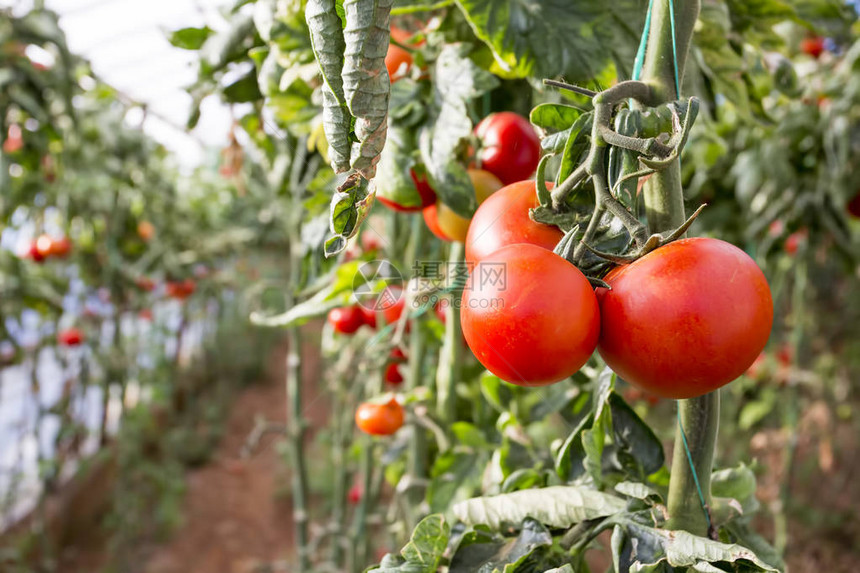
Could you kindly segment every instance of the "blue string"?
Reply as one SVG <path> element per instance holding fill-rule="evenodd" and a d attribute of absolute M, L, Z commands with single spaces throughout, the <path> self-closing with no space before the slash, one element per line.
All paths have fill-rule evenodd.
<path fill-rule="evenodd" d="M 680 407 L 677 412 L 677 418 L 686 455 L 697 490 L 698 495 L 707 521 L 709 532 L 712 528 L 712 525 L 704 496 L 697 474 L 687 440 L 680 413 Z"/>
<path fill-rule="evenodd" d="M 653 6 L 654 0 L 649 0 L 643 32 L 635 59 L 632 79 L 636 81 L 640 79 L 641 73 L 644 63 L 644 61 L 651 24 Z"/>
<path fill-rule="evenodd" d="M 670 14 L 670 22 L 672 42 L 674 69 L 674 75 L 676 94 L 676 98 L 680 99 L 680 87 L 678 65 L 678 60 L 676 40 L 675 19 L 674 0 L 669 0 Z"/>

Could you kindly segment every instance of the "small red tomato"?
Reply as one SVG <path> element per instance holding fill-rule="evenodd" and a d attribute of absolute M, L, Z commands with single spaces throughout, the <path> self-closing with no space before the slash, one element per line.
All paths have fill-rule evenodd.
<path fill-rule="evenodd" d="M 470 224 L 465 244 L 465 260 L 473 265 L 506 245 L 525 243 L 533 244 L 552 251 L 564 235 L 557 227 L 534 222 L 529 216 L 529 209 L 537 207 L 539 203 L 535 189 L 535 181 L 525 180 L 506 186 L 489 196 L 478 208 Z"/>
<path fill-rule="evenodd" d="M 437 238 L 450 243 L 453 240 L 443 232 L 439 225 L 437 204 L 433 204 L 423 209 L 422 212 L 423 217 L 428 228 Z"/>
<path fill-rule="evenodd" d="M 385 288 L 379 297 L 376 303 L 376 307 L 381 312 L 386 324 L 394 324 L 400 319 L 405 307 L 405 294 L 402 287 L 398 285 L 392 285 Z"/>
<path fill-rule="evenodd" d="M 139 222 L 137 228 L 137 232 L 140 238 L 145 242 L 150 241 L 153 237 L 155 233 L 155 228 L 153 224 L 148 221 L 144 220 Z"/>
<path fill-rule="evenodd" d="M 856 218 L 860 218 L 860 192 L 852 198 L 847 205 L 847 210 L 849 214 Z"/>
<path fill-rule="evenodd" d="M 786 240 L 784 248 L 787 254 L 791 255 L 795 255 L 804 241 L 807 235 L 807 230 L 800 230 L 789 235 Z"/>
<path fill-rule="evenodd" d="M 343 334 L 354 334 L 365 322 L 361 307 L 357 305 L 352 306 L 332 309 L 328 315 L 328 321 L 332 326 L 336 332 Z"/>
<path fill-rule="evenodd" d="M 600 330 L 600 318 L 595 294 L 588 280 L 574 265 L 552 252 L 532 244 L 515 244 L 501 248 L 474 267 L 464 289 L 460 313 L 461 324 L 467 343 L 478 360 L 491 372 L 503 380 L 521 386 L 541 386 L 558 382 L 572 375 L 586 363 L 596 347 Z"/>
<path fill-rule="evenodd" d="M 382 237 L 376 232 L 370 229 L 368 229 L 361 233 L 359 240 L 360 245 L 363 251 L 369 253 L 378 251 L 382 245 Z"/>
<path fill-rule="evenodd" d="M 40 263 L 45 260 L 45 256 L 40 250 L 37 245 L 37 241 L 33 241 L 30 245 L 26 251 L 23 256 L 31 259 L 35 262 Z"/>
<path fill-rule="evenodd" d="M 405 380 L 399 370 L 399 363 L 395 362 L 391 362 L 386 365 L 384 375 L 384 379 L 387 384 L 394 385 L 399 385 Z"/>
<path fill-rule="evenodd" d="M 782 366 L 787 367 L 791 365 L 793 361 L 794 353 L 793 348 L 788 344 L 783 344 L 780 348 L 777 353 L 777 358 L 779 362 Z"/>
<path fill-rule="evenodd" d="M 540 139 L 528 119 L 512 112 L 501 112 L 489 115 L 478 124 L 475 130 L 475 134 L 481 142 L 481 148 L 477 155 L 481 168 L 492 173 L 507 185 L 529 178 L 536 170 L 540 157 Z"/>
<path fill-rule="evenodd" d="M 408 74 L 410 68 L 413 62 L 412 54 L 407 50 L 393 43 L 389 45 L 385 60 L 385 64 L 392 83 Z M 391 36 L 392 40 L 404 45 L 410 44 L 411 34 L 396 27 L 391 27 Z"/>
<path fill-rule="evenodd" d="M 140 319 L 150 322 L 153 320 L 153 313 L 151 309 L 143 309 L 139 311 L 138 315 Z"/>
<path fill-rule="evenodd" d="M 67 236 L 55 239 L 51 239 L 51 243 L 49 249 L 50 256 L 61 258 L 65 257 L 71 252 L 71 242 Z"/>
<path fill-rule="evenodd" d="M 768 228 L 768 235 L 775 238 L 781 236 L 785 228 L 785 223 L 781 220 L 777 219 L 770 224 Z"/>
<path fill-rule="evenodd" d="M 78 346 L 83 342 L 84 338 L 82 331 L 74 327 L 72 327 L 67 329 L 63 330 L 58 333 L 58 340 L 59 344 L 69 347 Z"/>
<path fill-rule="evenodd" d="M 358 408 L 355 415 L 355 420 L 357 425 L 360 430 L 368 434 L 373 435 L 386 436 L 394 433 L 404 424 L 404 412 L 403 408 L 393 396 L 387 403 L 366 402 L 361 404 Z"/>
<path fill-rule="evenodd" d="M 818 36 L 811 36 L 803 39 L 800 44 L 800 50 L 804 53 L 816 59 L 819 58 L 824 51 L 825 44 L 824 39 Z"/>
<path fill-rule="evenodd" d="M 150 292 L 155 289 L 155 282 L 151 279 L 147 277 L 139 277 L 136 281 L 136 286 L 142 290 L 147 291 L 145 292 Z"/>
<path fill-rule="evenodd" d="M 196 289 L 196 285 L 194 281 L 190 279 L 188 279 L 181 281 L 170 281 L 166 283 L 166 292 L 168 297 L 180 300 L 184 300 L 191 296 Z"/>
<path fill-rule="evenodd" d="M 8 153 L 15 153 L 21 150 L 23 146 L 22 132 L 20 126 L 16 124 L 11 124 L 8 129 L 7 137 L 3 143 L 2 148 L 3 152 Z"/>
<path fill-rule="evenodd" d="M 52 244 L 52 240 L 50 236 L 43 234 L 38 237 L 35 242 L 36 249 L 37 249 L 42 260 L 51 256 Z"/>
<path fill-rule="evenodd" d="M 362 487 L 358 484 L 354 484 L 348 492 L 347 496 L 348 502 L 352 505 L 357 505 L 361 500 L 363 496 L 363 492 Z"/>
<path fill-rule="evenodd" d="M 358 305 L 360 311 L 362 316 L 363 323 L 368 326 L 372 329 L 376 329 L 377 323 L 377 312 L 375 308 L 369 308 L 363 305 Z"/>
<path fill-rule="evenodd" d="M 770 335 L 773 316 L 773 302 L 766 278 L 752 259 L 740 249 L 726 242 L 708 238 L 692 238 L 676 241 L 655 250 L 632 263 L 614 268 L 604 279 L 612 289 L 597 289 L 600 304 L 601 330 L 598 350 L 606 363 L 624 380 L 647 392 L 664 398 L 683 399 L 700 396 L 724 386 L 745 372 L 764 348 Z"/>

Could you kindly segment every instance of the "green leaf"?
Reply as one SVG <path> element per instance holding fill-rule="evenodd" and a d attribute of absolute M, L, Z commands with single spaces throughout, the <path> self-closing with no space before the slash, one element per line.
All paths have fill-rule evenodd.
<path fill-rule="evenodd" d="M 484 536 L 485 543 L 474 543 L 462 544 L 452 559 L 449 573 L 492 573 L 498 571 L 508 573 L 534 571 L 536 565 L 543 561 L 543 557 L 553 542 L 552 537 L 543 525 L 532 519 L 526 519 L 523 523 L 518 537 L 503 544 L 491 537 Z"/>
<path fill-rule="evenodd" d="M 342 77 L 345 101 L 355 121 L 354 130 L 358 141 L 351 146 L 351 166 L 369 179 L 375 176 L 377 163 L 386 141 L 388 108 L 390 91 L 390 81 L 384 62 L 389 45 L 389 19 L 393 0 L 345 0 L 343 4 L 346 22 L 343 32 L 345 43 Z"/>
<path fill-rule="evenodd" d="M 542 472 L 532 468 L 521 468 L 514 471 L 509 475 L 505 479 L 501 486 L 501 492 L 505 493 L 537 487 L 544 485 L 544 476 Z"/>
<path fill-rule="evenodd" d="M 199 50 L 208 38 L 213 34 L 213 30 L 206 26 L 202 28 L 187 27 L 177 30 L 171 33 L 168 39 L 173 46 L 183 49 L 192 50 Z"/>
<path fill-rule="evenodd" d="M 583 521 L 611 515 L 624 510 L 625 502 L 619 498 L 587 487 L 561 486 L 553 486 L 545 488 L 522 490 L 506 494 L 471 499 L 454 505 L 453 510 L 455 517 L 468 524 L 485 524 L 494 529 L 499 529 L 505 524 L 518 524 L 527 517 L 531 517 L 552 528 L 566 528 Z"/>
<path fill-rule="evenodd" d="M 334 0 L 308 0 L 305 15 L 309 29 L 314 53 L 318 61 L 323 79 L 323 120 L 326 137 L 329 143 L 329 157 L 336 174 L 349 170 L 351 147 L 350 138 L 352 117 L 345 101 L 342 73 L 344 64 L 344 52 L 346 47 L 341 20 L 337 13 Z"/>
<path fill-rule="evenodd" d="M 565 481 L 571 481 L 577 478 L 585 472 L 585 468 L 582 464 L 585 458 L 585 451 L 582 440 L 584 431 L 592 426 L 594 418 L 593 414 L 588 414 L 569 435 L 558 452 L 555 462 L 555 469 L 561 479 Z"/>
<path fill-rule="evenodd" d="M 369 186 L 367 180 L 357 174 L 353 174 L 338 189 L 332 198 L 330 210 L 330 229 L 334 236 L 326 241 L 325 252 L 327 257 L 335 254 L 346 248 L 346 241 L 357 233 L 363 220 L 367 217 L 372 199 L 368 190 Z"/>
<path fill-rule="evenodd" d="M 662 467 L 665 460 L 662 444 L 651 429 L 621 397 L 614 393 L 609 398 L 612 420 L 613 441 L 619 448 L 628 453 L 641 465 L 645 475 L 650 475 Z"/>
<path fill-rule="evenodd" d="M 405 207 L 416 208 L 422 206 L 422 199 L 410 175 L 414 162 L 410 153 L 416 147 L 411 131 L 407 129 L 396 127 L 390 127 L 387 142 L 384 148 L 377 168 L 376 189 L 377 197 L 381 197 Z"/>
<path fill-rule="evenodd" d="M 529 119 L 532 124 L 550 133 L 562 131 L 566 130 L 573 126 L 577 119 L 582 115 L 583 111 L 579 108 L 569 105 L 553 103 L 545 103 L 537 106 L 531 111 Z"/>
<path fill-rule="evenodd" d="M 722 567 L 708 567 L 707 564 L 716 564 L 726 566 L 746 566 L 745 571 L 761 571 L 777 573 L 776 569 L 767 564 L 755 555 L 751 550 L 736 544 L 726 544 L 697 536 L 682 530 L 662 530 L 644 526 L 625 519 L 616 527 L 612 537 L 612 547 L 616 570 L 620 571 L 637 570 L 654 570 L 653 567 L 664 563 L 676 568 L 692 568 L 698 571 L 725 571 Z"/>
<path fill-rule="evenodd" d="M 455 499 L 464 499 L 474 492 L 473 488 L 480 485 L 480 464 L 475 454 L 455 452 L 450 450 L 437 457 L 431 470 L 431 480 L 427 490 L 427 501 L 432 511 L 446 511 Z"/>
<path fill-rule="evenodd" d="M 385 556 L 379 566 L 368 569 L 368 571 L 377 571 L 381 573 L 435 573 L 438 567 L 447 545 L 450 534 L 450 528 L 441 514 L 434 514 L 428 516 L 419 522 L 412 534 L 410 541 L 401 551 L 399 556 L 389 554 Z"/>
<path fill-rule="evenodd" d="M 597 75 L 611 54 L 603 44 L 611 38 L 605 4 L 600 2 L 571 2 L 564 0 L 519 0 L 512 2 L 505 0 L 457 0 L 475 34 L 491 49 L 500 74 L 509 77 L 552 77 L 563 76 L 572 81 L 588 80 Z"/>
<path fill-rule="evenodd" d="M 573 172 L 580 162 L 581 158 L 589 149 L 593 118 L 593 113 L 589 112 L 581 115 L 574 123 L 570 130 L 563 152 L 561 165 L 558 172 L 556 184 L 560 184 Z"/>
<path fill-rule="evenodd" d="M 263 98 L 262 94 L 259 89 L 258 82 L 255 70 L 253 70 L 223 89 L 223 95 L 227 102 L 232 103 L 242 103 L 258 101 Z"/>
<path fill-rule="evenodd" d="M 661 499 L 660 493 L 643 483 L 626 481 L 615 485 L 614 489 L 623 495 L 637 499 L 644 500 L 651 498 Z"/>
<path fill-rule="evenodd" d="M 499 83 L 491 74 L 480 68 L 467 57 L 473 47 L 467 44 L 447 44 L 442 49 L 436 62 L 433 89 L 433 102 L 429 112 L 431 117 L 419 133 L 419 141 L 422 160 L 427 170 L 432 186 L 438 194 L 441 201 L 462 217 L 471 217 L 477 206 L 474 189 L 464 167 L 459 160 L 460 153 L 472 131 L 472 124 L 468 111 L 469 102 L 494 88 Z"/>
<path fill-rule="evenodd" d="M 462 444 L 466 446 L 478 449 L 489 448 L 490 445 L 482 431 L 476 426 L 468 422 L 463 421 L 459 421 L 452 424 L 450 429 L 458 441 Z"/>

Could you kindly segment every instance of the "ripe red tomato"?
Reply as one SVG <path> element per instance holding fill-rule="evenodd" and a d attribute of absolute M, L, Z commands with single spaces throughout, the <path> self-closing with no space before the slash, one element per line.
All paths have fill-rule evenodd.
<path fill-rule="evenodd" d="M 439 227 L 444 235 L 451 237 L 454 241 L 465 242 L 472 218 L 466 218 L 459 215 L 441 201 L 437 205 L 437 219 Z M 503 187 L 502 182 L 494 175 L 486 170 L 468 169 L 467 172 L 475 190 L 477 204 L 480 205 L 495 192 Z"/>
<path fill-rule="evenodd" d="M 354 334 L 365 322 L 361 307 L 357 305 L 352 306 L 332 309 L 328 315 L 328 321 L 332 326 L 336 332 L 343 334 Z"/>
<path fill-rule="evenodd" d="M 535 181 L 527 180 L 509 185 L 492 194 L 476 211 L 468 231 L 465 246 L 465 258 L 468 263 L 476 263 L 506 245 L 524 243 L 533 244 L 552 251 L 564 235 L 557 227 L 534 222 L 529 216 L 529 209 L 539 205 L 535 190 Z"/>
<path fill-rule="evenodd" d="M 453 240 L 445 234 L 439 226 L 437 204 L 433 204 L 423 209 L 422 212 L 423 217 L 428 228 L 437 238 L 450 243 Z"/>
<path fill-rule="evenodd" d="M 7 133 L 7 137 L 4 141 L 2 147 L 3 152 L 8 153 L 15 153 L 21 150 L 23 146 L 22 132 L 20 126 L 16 124 L 11 124 L 8 129 Z"/>
<path fill-rule="evenodd" d="M 59 344 L 69 347 L 78 346 L 83 342 L 84 336 L 81 330 L 72 326 L 71 328 L 63 330 L 58 333 L 58 340 Z"/>
<path fill-rule="evenodd" d="M 138 223 L 137 232 L 140 238 L 145 242 L 150 241 L 153 237 L 155 233 L 155 228 L 153 224 L 148 221 L 144 220 Z"/>
<path fill-rule="evenodd" d="M 38 237 L 35 242 L 35 246 L 38 253 L 41 258 L 38 260 L 43 260 L 51 256 L 52 244 L 52 240 L 50 236 L 43 234 Z"/>
<path fill-rule="evenodd" d="M 376 329 L 377 323 L 377 312 L 375 308 L 369 308 L 363 305 L 359 305 L 359 309 L 362 317 L 363 323 L 368 326 L 372 329 Z"/>
<path fill-rule="evenodd" d="M 420 180 L 414 170 L 410 169 L 410 174 L 420 198 L 420 204 L 411 206 L 401 204 L 378 193 L 376 197 L 382 204 L 391 209 L 398 212 L 417 212 L 435 203 L 437 197 L 435 192 L 429 184 L 425 174 Z"/>
<path fill-rule="evenodd" d="M 350 489 L 347 496 L 348 502 L 352 505 L 357 505 L 361 500 L 363 496 L 363 491 L 361 485 L 355 483 Z"/>
<path fill-rule="evenodd" d="M 807 235 L 807 231 L 803 229 L 790 234 L 786 239 L 784 247 L 786 253 L 793 256 L 798 252 L 800 246 L 804 241 Z"/>
<path fill-rule="evenodd" d="M 391 362 L 386 365 L 384 376 L 384 379 L 387 384 L 394 385 L 400 385 L 404 380 L 404 379 L 399 369 L 400 364 L 396 362 Z"/>
<path fill-rule="evenodd" d="M 168 297 L 180 300 L 184 300 L 191 296 L 196 289 L 196 284 L 192 279 L 187 279 L 182 281 L 168 281 L 166 284 L 166 293 Z"/>
<path fill-rule="evenodd" d="M 355 415 L 355 420 L 359 429 L 367 434 L 385 436 L 395 433 L 404 424 L 404 412 L 403 408 L 393 396 L 387 403 L 366 402 L 362 403 L 358 408 Z"/>
<path fill-rule="evenodd" d="M 394 324 L 400 319 L 405 307 L 406 298 L 402 287 L 398 285 L 389 286 L 380 294 L 375 307 L 381 312 L 386 324 Z"/>
<path fill-rule="evenodd" d="M 389 363 L 386 366 L 384 374 L 384 379 L 386 383 L 393 385 L 398 385 L 402 383 L 404 379 L 400 371 L 399 366 L 406 361 L 406 356 L 402 350 L 398 347 L 396 347 L 391 351 Z"/>
<path fill-rule="evenodd" d="M 388 52 L 385 56 L 385 66 L 393 83 L 409 73 L 409 70 L 412 66 L 412 54 L 395 44 L 388 45 Z M 410 34 L 392 26 L 391 31 L 391 38 L 402 44 L 408 44 Z"/>
<path fill-rule="evenodd" d="M 677 241 L 651 252 L 634 263 L 613 269 L 605 278 L 613 290 L 598 289 L 601 317 L 601 332 L 598 350 L 606 362 L 621 378 L 645 391 L 665 398 L 684 399 L 703 395 L 731 382 L 748 369 L 765 346 L 769 336 L 773 317 L 773 304 L 767 280 L 751 258 L 735 246 L 720 240 L 707 238 L 692 238 Z"/>
<path fill-rule="evenodd" d="M 45 259 L 45 255 L 41 252 L 37 246 L 36 241 L 33 241 L 26 250 L 21 256 L 24 258 L 29 258 L 38 263 L 42 263 Z"/>
<path fill-rule="evenodd" d="M 153 320 L 153 313 L 151 309 L 143 309 L 139 311 L 138 315 L 140 319 L 150 322 Z"/>
<path fill-rule="evenodd" d="M 512 112 L 491 113 L 476 126 L 475 133 L 481 142 L 481 148 L 477 155 L 481 168 L 494 174 L 506 185 L 529 178 L 536 170 L 540 157 L 540 141 L 537 134 L 528 119 Z"/>
<path fill-rule="evenodd" d="M 517 244 L 504 247 L 482 260 L 473 270 L 465 286 L 460 315 L 464 335 L 471 350 L 482 364 L 501 379 L 520 386 L 542 386 L 563 380 L 581 368 L 593 353 L 599 336 L 600 321 L 596 297 L 587 279 L 574 265 L 548 250 L 529 244 Z"/>
<path fill-rule="evenodd" d="M 824 39 L 817 36 L 812 36 L 803 39 L 800 44 L 800 50 L 804 53 L 816 59 L 824 52 Z"/>
<path fill-rule="evenodd" d="M 860 192 L 852 198 L 847 206 L 849 214 L 856 218 L 860 218 Z"/>
<path fill-rule="evenodd" d="M 69 254 L 71 250 L 71 242 L 67 236 L 55 239 L 51 239 L 49 250 L 49 255 L 55 257 L 63 258 Z"/>

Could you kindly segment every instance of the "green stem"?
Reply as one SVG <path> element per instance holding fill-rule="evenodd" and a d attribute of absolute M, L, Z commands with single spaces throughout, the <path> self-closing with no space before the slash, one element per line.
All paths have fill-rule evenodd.
<path fill-rule="evenodd" d="M 424 330 L 416 323 L 410 333 L 409 368 L 407 383 L 410 391 L 420 386 L 422 381 L 423 367 L 426 351 Z M 412 435 L 408 455 L 408 474 L 412 483 L 426 478 L 427 468 L 427 441 L 426 432 L 421 428 L 416 426 Z M 413 487 L 406 494 L 410 511 L 413 512 L 422 502 L 424 495 L 423 488 Z M 410 527 L 417 525 L 413 522 Z"/>
<path fill-rule="evenodd" d="M 455 419 L 456 400 L 455 387 L 460 378 L 463 352 L 462 343 L 462 332 L 460 322 L 460 303 L 462 294 L 457 287 L 448 297 L 448 306 L 446 310 L 446 327 L 436 380 L 437 392 L 437 416 L 442 425 L 448 427 Z M 464 258 L 464 245 L 459 242 L 453 242 L 450 246 L 448 276 L 458 276 L 453 273 L 455 267 L 463 264 Z"/>
<path fill-rule="evenodd" d="M 708 535 L 709 521 L 707 511 L 710 501 L 710 479 L 718 427 L 719 409 L 719 393 L 715 392 L 703 396 L 678 402 L 679 427 L 676 432 L 668 499 L 669 519 L 666 525 L 668 529 L 683 529 L 698 535 Z M 669 2 L 656 2 L 654 9 L 642 79 L 651 86 L 656 103 L 669 102 L 678 98 L 675 88 L 676 61 L 674 53 Z M 653 175 L 645 185 L 644 196 L 646 214 L 652 233 L 666 232 L 681 226 L 685 221 L 684 205 L 679 162 L 675 162 L 666 169 Z M 682 79 L 695 23 L 700 10 L 700 0 L 675 0 L 675 46 L 677 50 L 677 76 Z"/>

